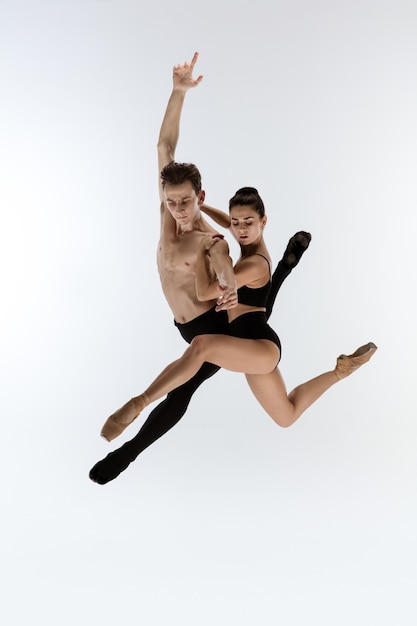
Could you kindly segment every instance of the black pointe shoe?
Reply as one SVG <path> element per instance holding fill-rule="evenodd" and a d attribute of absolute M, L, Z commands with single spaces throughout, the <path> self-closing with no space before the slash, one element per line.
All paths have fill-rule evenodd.
<path fill-rule="evenodd" d="M 311 234 L 305 231 L 299 231 L 291 237 L 288 244 L 281 261 L 287 269 L 293 269 L 297 265 L 305 251 L 306 251 L 310 243 L 312 238 Z"/>

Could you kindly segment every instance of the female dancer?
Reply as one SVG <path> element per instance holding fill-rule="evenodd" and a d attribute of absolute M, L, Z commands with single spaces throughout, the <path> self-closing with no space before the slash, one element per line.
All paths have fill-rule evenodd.
<path fill-rule="evenodd" d="M 108 418 L 101 433 L 109 442 L 121 434 L 146 406 L 183 384 L 195 374 L 204 362 L 209 362 L 231 371 L 245 373 L 250 388 L 261 405 L 279 426 L 288 427 L 327 390 L 341 379 L 346 377 L 371 358 L 377 348 L 372 342 L 361 347 L 350 356 L 342 355 L 338 357 L 335 369 L 322 374 L 300 385 L 288 394 L 278 366 L 281 355 L 281 345 L 278 336 L 267 323 L 265 306 L 270 286 L 271 260 L 263 238 L 263 231 L 267 220 L 263 202 L 255 188 L 247 187 L 238 190 L 229 203 L 232 232 L 240 246 L 241 255 L 234 267 L 234 271 L 238 289 L 238 306 L 228 311 L 231 335 L 201 335 L 194 338 L 190 345 L 181 357 L 166 367 L 144 392 L 130 401 Z M 228 245 L 219 235 L 206 237 L 201 244 L 198 257 L 196 279 L 197 294 L 200 300 L 210 300 L 217 297 L 222 260 L 228 252 Z"/>

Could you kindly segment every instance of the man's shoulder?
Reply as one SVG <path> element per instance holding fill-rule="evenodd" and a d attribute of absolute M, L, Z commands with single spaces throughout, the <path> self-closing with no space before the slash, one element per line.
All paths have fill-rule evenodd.
<path fill-rule="evenodd" d="M 203 218 L 202 217 L 199 221 L 194 224 L 193 231 L 197 232 L 203 236 L 214 234 L 220 232 L 215 228 L 208 222 Z"/>

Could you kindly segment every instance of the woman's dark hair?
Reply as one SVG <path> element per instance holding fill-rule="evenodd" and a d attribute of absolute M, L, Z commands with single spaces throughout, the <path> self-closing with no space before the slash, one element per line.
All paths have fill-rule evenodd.
<path fill-rule="evenodd" d="M 229 201 L 229 213 L 233 206 L 251 205 L 262 219 L 265 215 L 265 209 L 264 204 L 256 188 L 250 187 L 243 187 L 237 191 L 233 197 Z"/>
<path fill-rule="evenodd" d="M 181 184 L 187 181 L 190 181 L 197 195 L 200 193 L 202 185 L 201 180 L 201 175 L 198 169 L 194 164 L 188 163 L 179 163 L 172 161 L 163 168 L 160 175 L 161 177 L 162 187 L 164 188 L 166 184 L 177 185 Z"/>

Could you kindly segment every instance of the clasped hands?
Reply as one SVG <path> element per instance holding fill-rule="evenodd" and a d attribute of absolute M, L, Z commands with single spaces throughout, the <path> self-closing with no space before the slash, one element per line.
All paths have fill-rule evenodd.
<path fill-rule="evenodd" d="M 229 253 L 228 245 L 221 234 L 217 233 L 203 238 L 200 245 L 207 255 L 212 257 L 212 263 L 218 282 L 218 290 L 220 293 L 216 303 L 216 311 L 228 310 L 237 306 L 238 302 L 237 289 L 237 285 Z M 213 262 L 213 249 L 220 241 L 224 244 L 216 247 L 219 254 L 215 254 L 216 262 Z"/>

